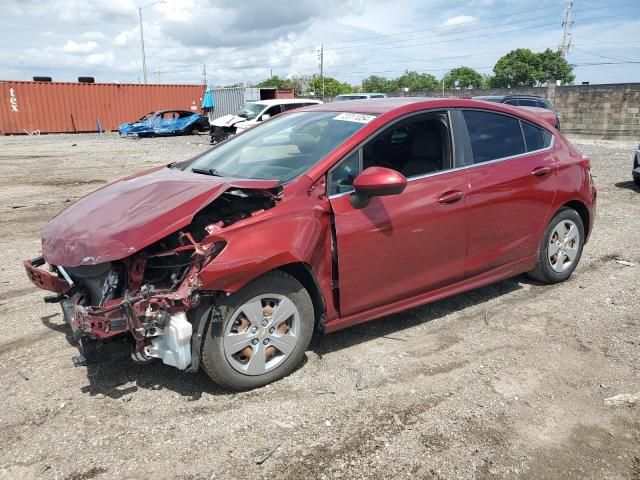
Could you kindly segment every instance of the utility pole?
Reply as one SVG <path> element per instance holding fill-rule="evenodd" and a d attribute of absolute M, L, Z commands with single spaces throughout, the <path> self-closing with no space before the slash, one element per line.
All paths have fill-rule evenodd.
<path fill-rule="evenodd" d="M 572 19 L 572 9 L 573 3 L 572 1 L 566 9 L 563 24 L 564 29 L 563 34 L 563 38 L 562 43 L 559 47 L 559 51 L 564 59 L 568 53 L 570 53 L 571 47 L 571 30 L 573 22 Z"/>
<path fill-rule="evenodd" d="M 139 14 L 140 34 L 141 44 L 142 62 L 143 74 L 144 84 L 147 84 L 147 76 L 146 61 L 144 41 L 143 25 L 142 14 L 142 7 L 139 7 Z"/>
<path fill-rule="evenodd" d="M 206 89 L 207 85 L 207 79 L 206 64 L 203 64 L 203 69 L 202 74 L 203 72 L 203 84 L 205 87 Z"/>
<path fill-rule="evenodd" d="M 323 44 L 321 44 L 321 48 L 318 53 L 320 61 L 320 74 L 322 86 L 322 99 L 324 102 L 325 98 L 325 87 L 323 71 L 323 56 L 324 58 L 323 51 Z"/>
<path fill-rule="evenodd" d="M 147 8 L 160 3 L 166 3 L 166 0 L 160 0 L 153 2 L 143 6 L 139 7 L 139 20 L 140 32 L 141 48 L 142 58 L 143 76 L 144 84 L 147 84 L 147 73 L 146 60 L 144 39 L 143 24 L 142 11 Z"/>

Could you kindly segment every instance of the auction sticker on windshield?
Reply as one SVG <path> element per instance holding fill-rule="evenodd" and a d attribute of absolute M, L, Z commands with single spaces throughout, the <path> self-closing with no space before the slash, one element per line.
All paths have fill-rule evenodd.
<path fill-rule="evenodd" d="M 334 116 L 334 120 L 348 121 L 366 124 L 372 120 L 377 117 L 371 115 L 359 114 L 353 113 L 342 113 L 335 117 Z"/>

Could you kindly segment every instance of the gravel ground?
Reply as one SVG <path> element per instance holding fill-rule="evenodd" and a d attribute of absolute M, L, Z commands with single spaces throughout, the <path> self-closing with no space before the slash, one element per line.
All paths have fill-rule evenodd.
<path fill-rule="evenodd" d="M 70 201 L 114 179 L 149 166 L 187 158 L 207 148 L 206 136 L 134 140 L 108 135 L 54 135 L 37 137 L 0 137 L 0 209 L 2 248 L 0 257 L 0 479 L 32 478 L 78 480 L 84 479 L 381 478 L 467 479 L 504 478 L 640 479 L 640 404 L 604 401 L 612 395 L 640 393 L 640 242 L 640 193 L 630 181 L 632 142 L 574 140 L 591 158 L 599 191 L 597 223 L 580 266 L 570 281 L 554 286 L 540 285 L 522 276 L 317 339 L 309 350 L 305 364 L 286 379 L 252 392 L 230 394 L 218 388 L 203 374 L 186 374 L 160 363 L 141 367 L 121 358 L 88 368 L 75 368 L 70 359 L 77 351 L 68 343 L 59 307 L 42 303 L 43 294 L 26 281 L 20 260 L 38 255 L 40 226 Z M 635 262 L 635 267 L 620 265 L 615 258 Z"/>

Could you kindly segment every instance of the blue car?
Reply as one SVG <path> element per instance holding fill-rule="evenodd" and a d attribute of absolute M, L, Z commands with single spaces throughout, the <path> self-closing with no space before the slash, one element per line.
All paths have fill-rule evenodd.
<path fill-rule="evenodd" d="M 120 136 L 136 136 L 143 137 L 158 136 L 181 135 L 188 135 L 197 132 L 204 132 L 210 128 L 209 122 L 206 116 L 193 112 L 182 110 L 164 110 L 150 113 L 135 122 L 121 124 L 118 129 Z"/>

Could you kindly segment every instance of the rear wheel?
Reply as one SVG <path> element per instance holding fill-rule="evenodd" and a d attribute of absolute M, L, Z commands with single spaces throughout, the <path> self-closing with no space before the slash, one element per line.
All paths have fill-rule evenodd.
<path fill-rule="evenodd" d="M 528 272 L 531 277 L 547 283 L 558 283 L 569 278 L 577 266 L 581 257 L 585 236 L 583 223 L 581 217 L 575 210 L 568 208 L 563 208 L 553 217 L 546 230 L 539 251 L 538 262 L 534 270 Z"/>
<path fill-rule="evenodd" d="M 286 376 L 301 362 L 312 335 L 314 322 L 314 311 L 310 295 L 297 280 L 284 272 L 274 271 L 254 280 L 238 292 L 226 298 L 224 304 L 220 305 L 223 315 L 222 321 L 209 324 L 203 347 L 202 362 L 204 370 L 214 381 L 229 389 L 244 390 L 262 386 Z"/>

